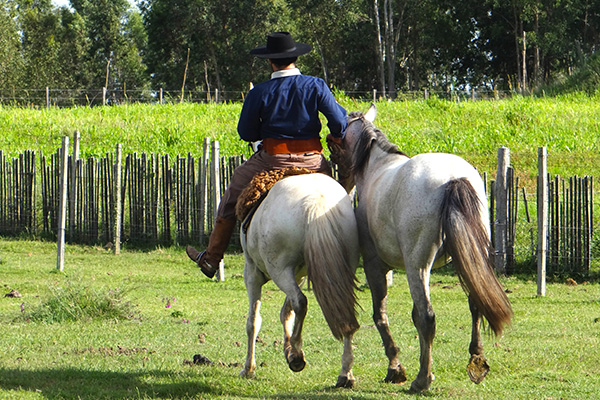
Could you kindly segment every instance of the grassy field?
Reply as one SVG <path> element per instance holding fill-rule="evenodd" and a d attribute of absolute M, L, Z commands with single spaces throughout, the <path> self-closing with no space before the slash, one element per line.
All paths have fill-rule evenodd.
<path fill-rule="evenodd" d="M 505 146 L 511 150 L 511 162 L 520 176 L 531 182 L 537 171 L 537 147 L 544 146 L 548 147 L 550 173 L 566 176 L 579 175 L 598 175 L 600 164 L 600 98 L 582 95 L 571 95 L 566 97 L 540 98 L 518 97 L 496 101 L 456 102 L 433 98 L 419 101 L 378 102 L 377 126 L 405 152 L 411 155 L 424 152 L 438 151 L 460 154 L 482 171 L 494 174 L 496 170 L 498 147 Z M 81 153 L 82 157 L 103 155 L 114 150 L 117 143 L 123 144 L 123 152 L 143 152 L 175 155 L 191 153 L 200 156 L 204 136 L 219 140 L 222 155 L 248 154 L 248 147 L 237 136 L 236 130 L 241 104 L 198 104 L 185 103 L 162 105 L 132 104 L 112 107 L 28 109 L 0 106 L 0 150 L 12 156 L 26 149 L 48 154 L 59 148 L 63 135 L 71 136 L 76 129 L 81 133 Z M 339 102 L 348 110 L 367 111 L 368 103 L 355 101 L 340 94 Z"/>
<path fill-rule="evenodd" d="M 235 253 L 226 255 L 226 282 L 209 281 L 187 260 L 183 250 L 176 247 L 145 252 L 126 250 L 118 257 L 99 247 L 67 246 L 65 273 L 55 272 L 56 247 L 53 243 L 4 239 L 0 241 L 0 283 L 3 295 L 13 289 L 22 293 L 20 298 L 0 297 L 0 322 L 3 328 L 0 338 L 0 399 L 210 399 L 214 398 L 319 399 L 349 399 L 414 398 L 404 386 L 385 384 L 386 361 L 379 336 L 371 321 L 369 289 L 364 286 L 364 276 L 359 269 L 361 288 L 359 295 L 361 328 L 355 336 L 355 389 L 343 390 L 333 389 L 340 366 L 341 344 L 331 336 L 312 293 L 308 292 L 309 310 L 304 331 L 304 348 L 309 365 L 297 375 L 288 369 L 281 350 L 282 329 L 277 317 L 284 295 L 270 282 L 263 292 L 263 323 L 257 353 L 257 378 L 249 381 L 238 377 L 246 352 L 245 318 L 248 306 L 242 276 L 243 257 Z M 535 281 L 525 278 L 502 278 L 515 312 L 514 322 L 502 338 L 484 337 L 485 349 L 492 370 L 482 385 L 471 384 L 466 373 L 470 324 L 467 301 L 452 271 L 442 269 L 433 275 L 431 293 L 437 320 L 437 332 L 434 344 L 434 371 L 436 378 L 429 393 L 418 397 L 437 399 L 595 399 L 600 391 L 600 335 L 600 284 L 580 282 L 575 286 L 550 282 L 545 298 L 536 297 Z M 418 340 L 410 319 L 411 303 L 404 274 L 396 273 L 388 302 L 392 331 L 401 349 L 401 358 L 412 381 L 418 369 Z M 203 354 L 215 365 L 188 365 L 194 354 Z M 112 298 L 107 306 L 92 311 L 84 305 L 101 303 Z"/>
<path fill-rule="evenodd" d="M 340 366 L 341 346 L 329 332 L 312 293 L 308 293 L 309 309 L 303 342 L 309 366 L 296 375 L 287 368 L 282 352 L 282 330 L 278 316 L 284 295 L 270 282 L 263 292 L 263 321 L 257 357 L 260 366 L 253 381 L 238 378 L 246 351 L 245 321 L 247 302 L 242 275 L 244 258 L 239 254 L 227 254 L 227 280 L 221 283 L 207 280 L 177 247 L 139 251 L 127 249 L 118 257 L 99 247 L 67 246 L 65 273 L 55 272 L 56 247 L 53 243 L 0 238 L 0 296 L 17 289 L 23 297 L 0 297 L 0 350 L 0 399 L 208 399 L 212 398 L 355 399 L 414 398 L 404 386 L 383 384 L 387 363 L 370 315 L 370 294 L 359 269 L 361 328 L 355 338 L 355 389 L 337 390 L 333 388 Z M 596 399 L 600 390 L 600 306 L 600 286 L 597 282 L 568 285 L 563 282 L 548 283 L 547 297 L 537 298 L 534 277 L 502 278 L 515 311 L 515 321 L 502 338 L 485 337 L 485 348 L 492 370 L 482 385 L 473 385 L 466 376 L 470 322 L 467 301 L 452 271 L 440 270 L 432 278 L 432 302 L 437 314 L 437 333 L 434 345 L 434 371 L 436 378 L 426 398 L 521 399 Z M 600 171 L 600 99 L 576 95 L 560 98 L 514 98 L 509 100 L 460 103 L 438 100 L 378 103 L 377 125 L 407 154 L 435 151 L 458 153 L 484 172 L 495 173 L 498 146 L 510 147 L 512 164 L 526 183 L 533 187 L 539 145 L 548 147 L 550 173 L 564 175 L 597 175 Z M 239 140 L 235 131 L 241 104 L 207 104 L 142 105 L 134 104 L 115 107 L 28 109 L 0 106 L 0 150 L 11 157 L 26 149 L 45 154 L 54 153 L 64 136 L 80 130 L 82 157 L 103 155 L 122 143 L 124 151 L 200 155 L 204 136 L 219 140 L 222 155 L 249 154 L 245 144 Z M 418 340 L 410 317 L 411 303 L 404 275 L 397 272 L 388 302 L 393 333 L 402 350 L 402 360 L 412 381 L 418 369 Z M 366 110 L 369 104 L 342 97 L 338 100 L 349 110 Z M 188 365 L 196 353 L 213 360 L 214 365 Z"/>

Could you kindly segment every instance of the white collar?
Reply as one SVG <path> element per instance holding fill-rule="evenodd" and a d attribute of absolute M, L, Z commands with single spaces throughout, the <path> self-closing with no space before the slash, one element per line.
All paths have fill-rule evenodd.
<path fill-rule="evenodd" d="M 276 71 L 271 74 L 271 79 L 285 77 L 297 75 L 301 75 L 300 69 L 296 68 L 290 68 L 292 69 L 288 69 Z"/>

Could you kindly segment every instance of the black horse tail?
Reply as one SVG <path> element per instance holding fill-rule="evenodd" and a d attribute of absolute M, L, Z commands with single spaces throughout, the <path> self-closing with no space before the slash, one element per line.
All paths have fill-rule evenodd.
<path fill-rule="evenodd" d="M 446 187 L 441 212 L 442 234 L 444 241 L 444 247 L 451 256 L 462 286 L 476 307 L 488 322 L 493 332 L 498 336 L 502 334 L 503 330 L 511 321 L 513 313 L 511 305 L 507 296 L 496 276 L 493 263 L 493 257 L 494 253 L 483 213 L 484 204 L 471 184 L 465 177 L 448 182 Z"/>
<path fill-rule="evenodd" d="M 354 334 L 360 326 L 357 320 L 356 306 L 357 306 L 355 269 L 358 263 L 358 236 L 355 217 L 350 201 L 341 201 L 331 208 L 320 202 L 315 202 L 310 212 L 305 244 L 305 259 L 307 267 L 307 276 L 313 287 L 313 291 L 333 335 L 338 340 Z"/>

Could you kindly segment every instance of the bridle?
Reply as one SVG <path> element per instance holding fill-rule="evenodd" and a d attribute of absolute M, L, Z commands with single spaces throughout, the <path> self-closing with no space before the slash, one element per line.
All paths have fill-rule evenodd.
<path fill-rule="evenodd" d="M 358 120 L 363 120 L 364 122 L 364 115 L 359 115 L 361 116 L 354 117 L 351 119 L 347 121 L 347 127 L 354 122 L 356 122 Z"/>

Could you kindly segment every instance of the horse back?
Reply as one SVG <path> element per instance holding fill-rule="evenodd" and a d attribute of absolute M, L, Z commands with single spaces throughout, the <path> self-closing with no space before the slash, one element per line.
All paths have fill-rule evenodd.
<path fill-rule="evenodd" d="M 307 227 L 311 220 L 317 218 L 338 204 L 348 194 L 337 182 L 327 175 L 317 173 L 288 177 L 276 183 L 271 189 L 254 214 L 253 219 L 243 239 L 245 253 L 253 259 L 257 264 L 266 268 L 267 260 L 274 260 L 279 263 L 302 264 L 304 256 L 303 251 L 307 233 Z"/>
<path fill-rule="evenodd" d="M 482 203 L 480 214 L 487 227 L 487 208 L 483 206 L 486 202 L 483 182 L 477 170 L 465 160 L 455 155 L 442 153 L 424 153 L 413 157 L 406 162 L 384 171 L 371 184 L 365 182 L 368 188 L 359 199 L 359 227 L 366 226 L 379 255 L 389 266 L 404 268 L 407 259 L 417 248 L 421 249 L 425 243 L 429 246 L 428 254 L 440 254 L 442 244 L 440 212 L 447 183 L 459 179 L 466 179 L 471 183 Z M 365 219 L 367 224 L 361 224 Z"/>

